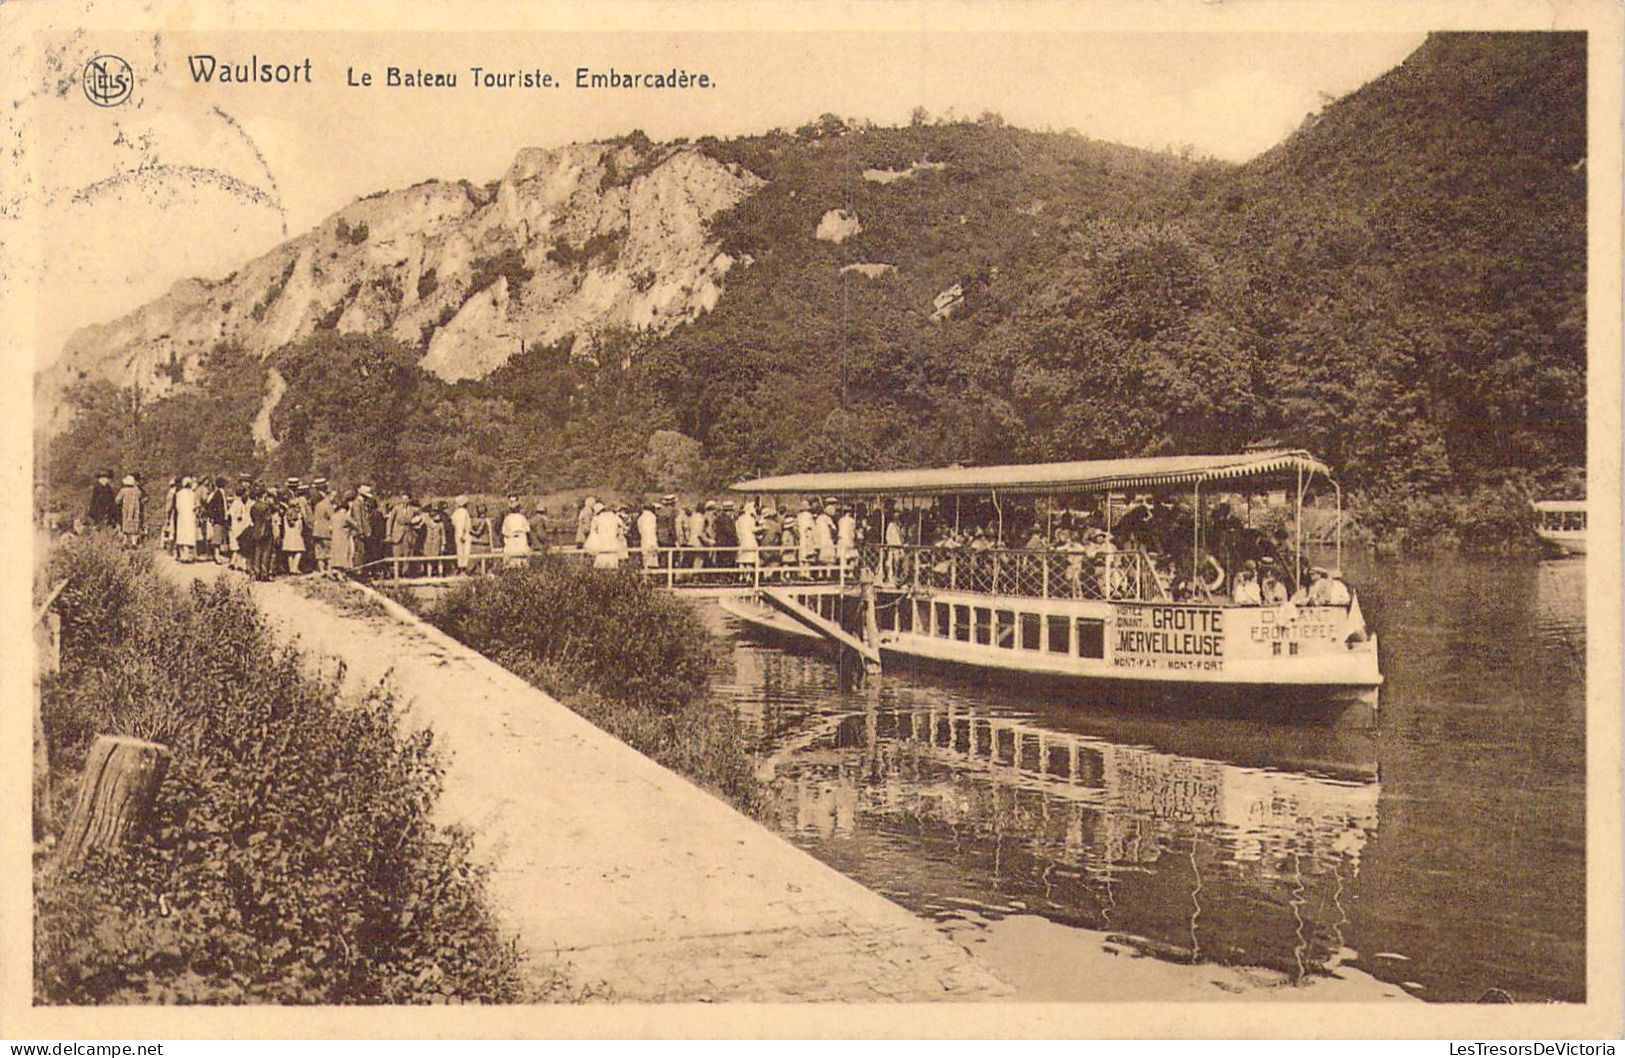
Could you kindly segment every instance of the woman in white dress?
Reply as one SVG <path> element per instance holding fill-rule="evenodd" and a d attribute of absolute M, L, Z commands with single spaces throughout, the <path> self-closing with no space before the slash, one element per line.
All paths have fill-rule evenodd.
<path fill-rule="evenodd" d="M 593 556 L 593 564 L 595 568 L 613 569 L 619 566 L 621 544 L 618 539 L 621 532 L 621 524 L 615 512 L 601 503 L 597 503 L 584 544 L 584 550 Z"/>
<path fill-rule="evenodd" d="M 525 565 L 531 550 L 529 541 L 530 525 L 528 518 L 524 515 L 516 498 L 510 498 L 508 513 L 503 518 L 500 529 L 506 566 L 513 567 Z"/>
<path fill-rule="evenodd" d="M 756 514 L 756 507 L 753 501 L 747 501 L 735 524 L 737 540 L 737 562 L 740 567 L 756 567 L 759 563 L 759 555 L 758 524 Z"/>

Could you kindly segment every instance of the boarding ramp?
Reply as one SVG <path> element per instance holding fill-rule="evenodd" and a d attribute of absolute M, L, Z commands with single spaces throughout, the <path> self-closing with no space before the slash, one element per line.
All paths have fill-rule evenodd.
<path fill-rule="evenodd" d="M 856 562 L 803 563 L 785 548 L 759 549 L 758 562 L 740 564 L 737 548 L 666 547 L 648 551 L 632 550 L 612 558 L 613 564 L 602 567 L 639 576 L 666 590 L 680 594 L 710 597 L 750 597 L 768 590 L 793 588 L 799 595 L 838 595 L 855 590 L 860 585 Z M 513 555 L 487 551 L 463 556 L 396 556 L 377 559 L 351 571 L 355 578 L 375 583 L 393 583 L 404 587 L 445 588 L 474 575 L 494 575 L 505 569 L 527 568 L 552 560 L 601 566 L 599 554 L 577 546 Z"/>

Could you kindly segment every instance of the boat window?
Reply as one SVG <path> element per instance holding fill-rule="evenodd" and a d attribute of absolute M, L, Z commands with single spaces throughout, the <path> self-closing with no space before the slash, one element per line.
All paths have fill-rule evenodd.
<path fill-rule="evenodd" d="M 874 608 L 877 627 L 883 631 L 894 631 L 896 607 L 891 605 L 883 604 L 877 602 Z"/>
<path fill-rule="evenodd" d="M 935 636 L 948 637 L 950 629 L 950 614 L 949 605 L 945 603 L 935 603 L 935 621 L 932 632 Z"/>
<path fill-rule="evenodd" d="M 908 632 L 913 630 L 913 604 L 906 598 L 899 597 L 893 601 L 891 608 L 895 613 L 895 629 L 900 632 Z"/>
<path fill-rule="evenodd" d="M 971 622 L 970 607 L 966 605 L 953 605 L 953 639 L 970 642 L 971 632 Z"/>
<path fill-rule="evenodd" d="M 1070 637 L 1071 623 L 1069 618 L 1064 615 L 1048 615 L 1047 619 L 1049 638 L 1048 648 L 1050 652 L 1059 653 L 1071 653 Z"/>
<path fill-rule="evenodd" d="M 919 634 L 928 635 L 932 633 L 931 620 L 931 604 L 924 600 L 917 600 L 915 604 L 916 610 L 916 627 Z"/>
<path fill-rule="evenodd" d="M 1030 613 L 1021 613 L 1020 618 L 1021 632 L 1020 645 L 1022 649 L 1036 651 L 1040 649 L 1041 643 L 1041 619 L 1038 614 Z"/>
<path fill-rule="evenodd" d="M 1081 618 L 1076 619 L 1077 643 L 1077 652 L 1080 657 L 1099 659 L 1104 658 L 1104 621 L 1099 619 Z"/>
<path fill-rule="evenodd" d="M 992 629 L 991 611 L 987 608 L 977 607 L 974 612 L 975 616 L 975 641 L 980 644 L 986 645 L 991 643 Z"/>
<path fill-rule="evenodd" d="M 997 610 L 995 614 L 994 645 L 1004 648 L 1014 648 L 1016 628 L 1014 612 L 1009 610 Z"/>

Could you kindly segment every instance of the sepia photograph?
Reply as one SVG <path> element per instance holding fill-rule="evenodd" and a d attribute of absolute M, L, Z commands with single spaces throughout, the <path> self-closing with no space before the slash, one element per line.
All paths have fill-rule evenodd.
<path fill-rule="evenodd" d="M 7 12 L 0 268 L 16 506 L 8 683 L 2 1033 L 8 1037 L 1024 1036 L 1611 1038 L 1620 1035 L 1620 12 L 1606 3 L 1465 19 L 1447 5 L 1108 8 L 624 6 L 365 12 L 97 4 Z"/>

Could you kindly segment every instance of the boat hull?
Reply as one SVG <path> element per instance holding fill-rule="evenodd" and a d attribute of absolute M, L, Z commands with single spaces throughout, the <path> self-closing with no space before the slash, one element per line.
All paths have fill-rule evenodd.
<path fill-rule="evenodd" d="M 1586 553 L 1586 540 L 1584 531 L 1537 530 L 1537 535 L 1549 549 L 1557 553 L 1569 555 Z"/>
<path fill-rule="evenodd" d="M 1294 611 L 1290 624 L 1265 608 L 1184 607 L 1068 601 L 977 600 L 976 596 L 933 596 L 927 607 L 947 606 L 950 625 L 956 613 L 987 614 L 984 623 L 942 631 L 929 623 L 926 632 L 901 628 L 894 614 L 880 631 L 879 648 L 888 664 L 905 664 L 1029 686 L 1064 687 L 1069 695 L 1094 703 L 1127 704 L 1179 711 L 1194 710 L 1277 719 L 1336 720 L 1360 726 L 1375 723 L 1381 681 L 1375 637 L 1363 633 L 1348 642 L 1344 626 L 1360 617 L 1342 608 Z M 727 600 L 722 607 L 760 631 L 803 644 L 816 643 L 820 637 L 755 600 Z M 1028 630 L 1016 626 L 1021 618 L 1042 623 L 1035 650 L 1017 647 Z M 881 613 L 915 604 L 912 599 L 882 595 Z M 1011 618 L 1004 644 L 998 643 L 996 612 Z M 1049 635 L 1064 626 L 1068 637 L 1064 647 Z M 1094 626 L 1096 638 L 1085 643 L 1084 626 Z"/>

